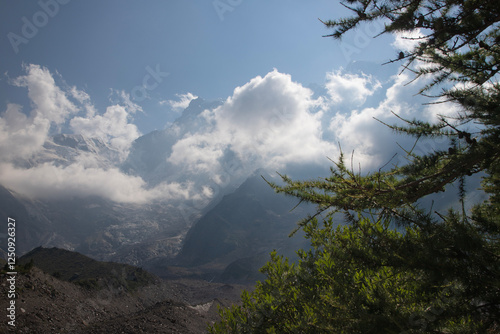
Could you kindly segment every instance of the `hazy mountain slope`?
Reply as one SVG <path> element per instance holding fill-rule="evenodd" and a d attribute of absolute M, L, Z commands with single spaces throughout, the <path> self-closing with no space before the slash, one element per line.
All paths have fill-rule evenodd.
<path fill-rule="evenodd" d="M 5 232 L 6 232 L 7 220 L 9 218 L 15 219 L 16 223 L 16 248 L 19 255 L 30 250 L 41 241 L 45 239 L 48 233 L 47 230 L 50 225 L 50 222 L 29 212 L 23 201 L 17 198 L 7 189 L 0 185 L 0 214 L 5 220 L 5 230 L 1 231 L 1 235 L 5 236 L 0 239 L 0 248 L 5 251 L 7 248 L 7 238 Z"/>
<path fill-rule="evenodd" d="M 264 262 L 268 259 L 268 253 L 274 249 L 287 254 L 305 244 L 305 240 L 299 235 L 292 238 L 287 237 L 296 226 L 296 222 L 305 215 L 308 207 L 302 206 L 291 212 L 297 201 L 275 193 L 260 175 L 263 171 L 258 172 L 245 181 L 235 192 L 225 196 L 216 206 L 195 223 L 188 233 L 182 249 L 176 260 L 177 265 L 204 269 L 208 271 L 212 270 L 221 274 L 227 266 L 230 270 L 224 274 L 224 280 L 243 279 L 258 268 Z M 239 272 L 239 268 L 244 271 L 248 269 L 248 273 Z"/>
<path fill-rule="evenodd" d="M 133 143 L 127 158 L 123 161 L 122 153 L 113 148 L 101 139 L 69 134 L 57 135 L 48 139 L 43 148 L 28 159 L 15 162 L 16 166 L 28 168 L 45 164 L 63 169 L 67 166 L 90 166 L 103 169 L 119 167 L 122 173 L 139 176 L 146 182 L 145 187 L 153 187 L 164 182 L 177 184 L 183 190 L 190 186 L 188 198 L 157 198 L 142 204 L 124 204 L 73 189 L 77 194 L 70 192 L 64 197 L 64 184 L 56 186 L 63 192 L 54 191 L 59 197 L 52 197 L 51 189 L 44 190 L 41 198 L 29 198 L 0 186 L 0 212 L 20 220 L 17 227 L 19 256 L 35 247 L 56 247 L 78 251 L 99 260 L 122 262 L 135 265 L 153 267 L 158 263 L 170 263 L 180 250 L 185 236 L 195 220 L 206 214 L 204 221 L 192 231 L 181 259 L 186 261 L 189 266 L 213 263 L 221 270 L 228 264 L 237 259 L 260 252 L 266 254 L 271 248 L 279 248 L 281 240 L 294 228 L 296 220 L 301 217 L 299 210 L 291 214 L 287 212 L 297 203 L 274 194 L 258 175 L 255 182 L 248 182 L 230 197 L 226 197 L 223 205 L 215 208 L 224 195 L 233 192 L 248 176 L 252 167 L 243 165 L 236 154 L 228 148 L 220 158 L 220 172 L 217 176 L 211 171 L 187 170 L 183 164 L 173 164 L 168 159 L 175 144 L 181 139 L 203 131 L 213 126 L 205 116 L 204 110 L 216 108 L 221 101 L 208 102 L 199 98 L 192 101 L 175 122 L 165 129 L 153 132 L 140 137 Z M 5 250 L 5 239 L 1 239 L 0 247 Z M 200 245 L 196 251 L 195 243 Z M 196 253 L 203 249 L 202 255 Z"/>
<path fill-rule="evenodd" d="M 206 109 L 212 109 L 220 105 L 222 102 L 210 102 L 199 98 L 193 100 L 174 123 L 162 130 L 157 130 L 142 136 L 137 139 L 133 143 L 127 158 L 121 165 L 121 169 L 127 173 L 140 176 L 152 186 L 165 181 L 174 181 L 181 182 L 189 179 L 194 180 L 197 175 L 191 175 L 181 166 L 174 166 L 166 160 L 172 152 L 173 145 L 180 139 L 187 135 L 197 132 L 209 125 L 204 117 L 199 115 Z"/>
<path fill-rule="evenodd" d="M 44 144 L 42 149 L 38 151 L 29 158 L 15 161 L 16 165 L 27 168 L 45 163 L 50 163 L 59 166 L 67 166 L 76 161 L 83 156 L 91 158 L 94 164 L 100 167 L 106 168 L 114 165 L 120 161 L 120 152 L 107 144 L 101 138 L 89 138 L 82 135 L 70 134 L 59 134 L 48 138 Z"/>

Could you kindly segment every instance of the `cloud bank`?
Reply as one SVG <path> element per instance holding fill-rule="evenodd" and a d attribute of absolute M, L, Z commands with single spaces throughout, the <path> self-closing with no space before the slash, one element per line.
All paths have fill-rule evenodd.
<path fill-rule="evenodd" d="M 408 119 L 416 118 L 433 121 L 436 113 L 449 111 L 449 106 L 421 106 L 426 101 L 421 97 L 414 97 L 418 89 L 417 83 L 408 84 L 411 79 L 408 74 L 394 75 L 384 87 L 375 77 L 365 73 L 352 74 L 341 69 L 326 74 L 324 86 L 326 94 L 315 98 L 313 91 L 292 80 L 291 76 L 274 70 L 263 77 L 257 76 L 241 87 L 237 87 L 221 106 L 211 110 L 206 110 L 200 115 L 209 126 L 203 127 L 200 131 L 190 132 L 176 142 L 167 161 L 193 173 L 208 173 L 216 179 L 224 173 L 226 161 L 231 159 L 251 172 L 256 168 L 283 171 L 290 165 L 328 165 L 328 158 L 336 159 L 340 153 L 339 145 L 346 154 L 353 152 L 353 162 L 364 171 L 376 169 L 388 163 L 395 164 L 404 163 L 405 152 L 401 147 L 409 149 L 415 145 L 415 139 L 405 136 L 396 136 L 385 124 L 402 124 L 401 120 L 395 115 Z M 380 90 L 384 92 L 375 106 L 365 107 L 368 98 Z M 436 148 L 440 143 L 427 144 L 423 151 Z M 307 175 L 303 177 L 315 177 L 315 175 Z"/>
<path fill-rule="evenodd" d="M 222 163 L 229 152 L 250 169 L 261 168 L 282 168 L 287 164 L 299 161 L 311 162 L 324 158 L 325 154 L 335 152 L 335 147 L 322 139 L 321 118 L 323 114 L 321 110 L 323 99 L 312 99 L 313 92 L 298 83 L 292 81 L 289 75 L 274 70 L 263 77 L 257 76 L 244 85 L 235 89 L 233 94 L 219 107 L 212 110 L 207 110 L 201 115 L 210 126 L 197 133 L 190 133 L 175 143 L 171 156 L 167 159 L 173 164 L 187 166 L 191 171 L 208 172 L 216 175 L 220 172 Z"/>
<path fill-rule="evenodd" d="M 166 199 L 187 199 L 193 196 L 191 184 L 182 184 L 176 183 L 162 184 L 152 189 L 147 189 L 147 185 L 140 177 L 123 174 L 118 168 L 105 169 L 93 167 L 88 168 L 78 164 L 72 164 L 66 167 L 59 167 L 49 163 L 46 163 L 33 168 L 25 169 L 15 167 L 11 164 L 0 164 L 0 183 L 9 188 L 14 189 L 17 193 L 28 195 L 35 198 L 45 198 L 49 199 L 68 198 L 75 196 L 100 196 L 119 203 L 144 203 L 161 198 Z"/>
<path fill-rule="evenodd" d="M 77 107 L 71 102 L 63 91 L 55 85 L 55 81 L 49 71 L 36 65 L 30 65 L 26 67 L 27 75 L 19 77 L 11 81 L 13 85 L 27 88 L 29 100 L 32 102 L 33 108 L 28 115 L 22 112 L 22 106 L 15 104 L 8 104 L 5 112 L 2 118 L 0 118 L 0 161 L 9 161 L 16 158 L 27 158 L 35 152 L 40 149 L 46 140 L 51 127 L 61 125 L 69 116 L 77 111 Z"/>
<path fill-rule="evenodd" d="M 341 69 L 326 73 L 323 94 L 318 97 L 312 90 L 293 80 L 290 75 L 274 70 L 263 76 L 257 76 L 238 88 L 220 106 L 205 110 L 197 116 L 199 126 L 190 129 L 176 139 L 166 162 L 186 176 L 151 187 L 140 177 L 126 174 L 118 168 L 129 152 L 132 142 L 141 135 L 133 121 L 133 114 L 142 109 L 121 92 L 122 103 L 110 105 L 100 114 L 92 104 L 90 96 L 77 88 L 58 84 L 48 69 L 37 65 L 25 66 L 26 74 L 11 81 L 13 85 L 26 89 L 32 106 L 28 113 L 18 104 L 8 104 L 0 119 L 0 183 L 18 193 L 33 197 L 101 196 L 115 202 L 140 203 L 156 200 L 194 200 L 212 196 L 214 192 L 199 179 L 188 177 L 203 174 L 219 184 L 228 172 L 228 165 L 235 162 L 240 166 L 239 173 L 249 173 L 258 168 L 285 171 L 291 165 L 324 166 L 329 164 L 327 157 L 334 159 L 340 154 L 339 145 L 345 153 L 353 153 L 353 162 L 365 171 L 377 169 L 388 163 L 403 163 L 404 152 L 398 145 L 409 150 L 414 144 L 414 139 L 405 136 L 397 137 L 384 125 L 375 119 L 390 124 L 401 122 L 394 114 L 409 119 L 435 120 L 436 114 L 451 114 L 453 110 L 449 105 L 422 106 L 423 98 L 414 96 L 419 86 L 418 81 L 408 85 L 410 78 L 406 73 L 393 76 L 390 81 L 382 83 L 368 73 L 349 73 Z M 80 154 L 65 165 L 45 161 L 28 167 L 18 162 L 31 159 L 45 150 L 47 141 L 64 127 L 76 134 L 98 138 L 112 150 L 117 151 L 120 158 L 105 165 L 93 155 Z M 196 96 L 189 93 L 178 95 L 179 101 L 166 101 L 174 110 L 185 109 Z M 422 143 L 422 150 L 431 150 L 444 143 Z M 374 96 L 380 97 L 379 101 L 366 106 L 367 99 Z M 407 40 L 401 39 L 395 43 L 402 47 Z"/>
<path fill-rule="evenodd" d="M 26 74 L 11 81 L 13 85 L 27 89 L 32 108 L 29 113 L 25 113 L 22 106 L 10 103 L 2 114 L 0 120 L 0 183 L 22 195 L 37 198 L 65 198 L 69 196 L 84 196 L 97 195 L 117 202 L 132 203 L 142 203 L 157 199 L 173 199 L 193 197 L 191 185 L 174 183 L 161 184 L 151 189 L 141 178 L 125 174 L 117 168 L 120 161 L 108 161 L 103 166 L 102 159 L 87 153 L 81 153 L 65 165 L 48 162 L 32 165 L 31 161 L 41 154 L 47 154 L 45 144 L 50 141 L 53 134 L 58 133 L 63 125 L 67 125 L 75 134 L 80 134 L 90 138 L 99 138 L 111 150 L 118 152 L 118 157 L 125 158 L 133 141 L 139 137 L 140 133 L 132 121 L 131 115 L 141 109 L 122 94 L 124 99 L 123 103 L 109 106 L 103 114 L 99 114 L 91 103 L 89 95 L 75 87 L 62 89 L 48 69 L 37 65 L 29 65 L 24 68 Z"/>

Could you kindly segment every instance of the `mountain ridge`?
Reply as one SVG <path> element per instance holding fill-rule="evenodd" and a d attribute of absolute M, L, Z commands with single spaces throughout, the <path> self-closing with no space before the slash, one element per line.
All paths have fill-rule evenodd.
<path fill-rule="evenodd" d="M 274 193 L 261 177 L 266 171 L 257 168 L 252 175 L 249 166 L 232 166 L 239 163 L 237 154 L 228 149 L 219 162 L 223 170 L 220 175 L 187 170 L 181 165 L 175 166 L 167 160 L 176 141 L 211 125 L 204 113 L 221 105 L 222 101 L 209 101 L 194 99 L 173 124 L 163 130 L 155 131 L 137 138 L 132 145 L 127 159 L 121 160 L 120 154 L 102 139 L 70 134 L 57 135 L 48 139 L 42 150 L 23 163 L 30 166 L 47 163 L 63 167 L 81 160 L 104 170 L 112 166 L 119 167 L 124 174 L 139 176 L 151 187 L 163 182 L 174 182 L 182 187 L 192 186 L 191 193 L 197 196 L 177 200 L 155 199 L 143 204 L 118 203 L 100 196 L 69 195 L 62 198 L 31 198 L 23 196 L 0 186 L 0 211 L 6 216 L 19 217 L 19 224 L 16 232 L 20 236 L 18 246 L 19 256 L 38 246 L 62 248 L 80 252 L 94 259 L 102 261 L 113 261 L 151 268 L 157 263 L 172 263 L 181 250 L 189 233 L 196 221 L 213 212 L 221 201 L 231 202 L 218 216 L 219 229 L 226 239 L 222 240 L 219 246 L 214 245 L 210 261 L 222 258 L 216 266 L 220 272 L 231 262 L 240 259 L 244 251 L 237 244 L 248 244 L 247 237 L 260 243 L 257 231 L 249 220 L 253 215 L 257 224 L 276 220 L 281 224 L 285 224 L 283 217 L 296 203 Z M 290 227 L 265 235 L 261 239 L 287 236 L 299 216 L 287 215 Z M 187 266 L 202 265 L 194 260 L 190 255 Z M 0 248 L 6 250 L 5 240 L 0 242 Z M 270 248 L 261 245 L 260 250 L 265 253 Z M 247 223 L 242 225 L 234 224 L 233 220 Z M 231 237 L 230 229 L 235 229 L 235 234 Z M 206 245 L 213 245 L 214 241 L 206 241 Z M 245 207 L 250 202 L 252 209 Z M 231 210 L 241 212 L 231 214 Z"/>
<path fill-rule="evenodd" d="M 258 170 L 232 193 L 224 196 L 221 201 L 195 223 L 188 233 L 182 248 L 172 265 L 190 268 L 198 272 L 205 272 L 210 276 L 215 276 L 222 281 L 235 281 L 248 282 L 254 280 L 258 277 L 258 270 L 269 258 L 268 254 L 274 249 L 280 249 L 280 252 L 293 257 L 294 250 L 306 245 L 306 241 L 299 232 L 293 239 L 288 237 L 289 233 L 293 230 L 297 221 L 311 210 L 310 206 L 302 205 L 291 211 L 297 204 L 296 200 L 275 193 L 262 177 L 271 178 L 264 170 Z M 236 269 L 245 267 L 246 272 Z"/>
<path fill-rule="evenodd" d="M 125 264 L 121 264 L 113 262 L 104 262 L 98 261 L 79 253 L 54 247 L 50 248 L 38 247 L 23 255 L 16 263 L 21 266 L 25 266 L 30 263 L 46 273 L 62 280 L 78 284 L 78 285 L 93 289 L 101 289 L 110 285 L 118 289 L 122 289 L 125 291 L 133 291 L 140 287 L 158 282 L 158 278 L 142 269 Z"/>

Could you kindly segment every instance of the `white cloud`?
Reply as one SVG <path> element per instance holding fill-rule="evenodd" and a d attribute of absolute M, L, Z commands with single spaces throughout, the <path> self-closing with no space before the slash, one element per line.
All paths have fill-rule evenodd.
<path fill-rule="evenodd" d="M 78 108 L 70 101 L 65 93 L 56 84 L 48 69 L 35 65 L 29 65 L 24 67 L 26 74 L 10 81 L 12 84 L 19 87 L 26 87 L 28 91 L 28 96 L 32 103 L 33 108 L 29 114 L 23 113 L 22 107 L 16 104 L 8 104 L 5 112 L 0 121 L 0 148 L 1 152 L 0 161 L 7 161 L 18 158 L 27 158 L 32 154 L 40 149 L 47 138 L 52 125 L 58 126 L 64 123 L 68 117 L 78 111 Z"/>
<path fill-rule="evenodd" d="M 416 29 L 409 32 L 407 31 L 394 33 L 395 40 L 391 45 L 397 50 L 405 52 L 409 52 L 413 50 L 422 40 L 424 36 L 420 29 Z"/>
<path fill-rule="evenodd" d="M 216 180 L 230 151 L 234 153 L 241 164 L 250 170 L 259 167 L 283 170 L 288 164 L 326 164 L 326 157 L 337 158 L 339 142 L 345 153 L 355 151 L 355 161 L 366 171 L 382 166 L 397 152 L 404 155 L 398 144 L 410 149 L 415 140 L 407 136 L 395 136 L 391 130 L 374 118 L 390 124 L 402 123 L 392 112 L 409 119 L 418 118 L 424 119 L 428 116 L 421 104 L 423 99 L 415 96 L 417 82 L 407 85 L 411 78 L 406 74 L 395 76 L 382 101 L 374 107 L 363 108 L 366 99 L 383 86 L 376 79 L 368 75 L 358 75 L 339 71 L 328 73 L 325 85 L 329 96 L 314 100 L 312 91 L 293 81 L 290 76 L 274 70 L 263 77 L 257 76 L 241 87 L 237 87 L 223 105 L 212 110 L 206 110 L 202 115 L 209 125 L 201 131 L 190 133 L 176 143 L 168 161 L 191 172 L 210 173 Z"/>
<path fill-rule="evenodd" d="M 199 97 L 189 92 L 185 94 L 176 94 L 176 95 L 179 99 L 178 101 L 174 100 L 165 100 L 160 102 L 161 105 L 166 105 L 164 104 L 170 105 L 171 109 L 177 112 L 181 112 L 182 111 L 188 107 L 191 101 L 198 98 Z"/>
<path fill-rule="evenodd" d="M 64 90 L 59 87 L 48 69 L 35 65 L 29 65 L 25 67 L 26 74 L 10 81 L 13 85 L 27 88 L 29 98 L 33 107 L 29 113 L 25 113 L 20 105 L 10 103 L 0 118 L 0 183 L 5 186 L 27 197 L 52 198 L 97 195 L 117 202 L 132 203 L 143 203 L 157 199 L 179 199 L 196 198 L 201 195 L 194 192 L 191 183 L 162 183 L 153 188 L 149 188 L 144 180 L 139 177 L 125 174 L 113 165 L 114 161 L 107 161 L 105 157 L 96 157 L 89 153 L 83 153 L 66 161 L 66 165 L 56 165 L 52 163 L 43 163 L 36 165 L 19 163 L 23 161 L 37 161 L 31 159 L 38 154 L 45 154 L 44 144 L 48 141 L 51 127 L 68 123 L 75 134 L 81 134 L 88 137 L 98 137 L 119 151 L 125 156 L 131 144 L 140 134 L 136 126 L 130 122 L 132 113 L 143 110 L 131 101 L 128 95 L 122 92 L 118 94 L 123 103 L 108 107 L 103 115 L 99 114 L 92 104 L 89 94 L 74 87 L 70 87 Z M 83 111 L 85 116 L 74 116 L 79 111 Z M 30 165 L 29 169 L 20 166 Z"/>
<path fill-rule="evenodd" d="M 17 168 L 10 164 L 0 164 L 0 183 L 9 188 L 28 197 L 37 198 L 66 198 L 74 196 L 88 196 L 97 195 L 116 202 L 140 204 L 159 199 L 165 200 L 186 199 L 196 197 L 190 184 L 170 183 L 163 183 L 151 189 L 147 189 L 145 182 L 140 177 L 127 175 L 115 168 L 106 169 L 98 168 L 87 168 L 78 164 L 73 164 L 66 167 L 57 166 L 47 163 L 28 169 Z"/>
<path fill-rule="evenodd" d="M 32 111 L 32 117 L 42 117 L 47 120 L 56 124 L 62 124 L 70 114 L 75 113 L 78 109 L 68 98 L 65 93 L 56 84 L 49 70 L 32 64 L 25 67 L 27 75 L 19 77 L 13 80 L 13 84 L 20 87 L 28 87 L 28 95 L 35 107 Z"/>
<path fill-rule="evenodd" d="M 138 138 L 140 134 L 137 128 L 134 124 L 129 123 L 129 114 L 126 109 L 126 108 L 120 105 L 108 106 L 104 115 L 97 115 L 90 117 L 74 117 L 70 122 L 70 126 L 74 132 L 89 137 L 97 137 L 102 139 L 109 143 L 109 144 L 123 153 L 123 157 L 125 157 L 133 141 Z"/>
<path fill-rule="evenodd" d="M 381 87 L 381 83 L 371 76 L 367 75 L 360 75 L 345 73 L 344 74 L 342 69 L 328 73 L 326 77 L 327 78 L 326 87 L 332 103 L 337 105 L 340 104 L 347 104 L 352 107 L 362 105 L 366 100 L 366 98 L 374 94 L 376 90 Z"/>
<path fill-rule="evenodd" d="M 450 108 L 455 110 L 449 103 L 436 105 L 424 106 L 422 104 L 430 100 L 416 94 L 426 78 L 409 83 L 411 79 L 410 74 L 405 73 L 393 76 L 392 85 L 386 89 L 385 98 L 375 107 L 355 109 L 351 111 L 340 110 L 331 117 L 329 129 L 341 145 L 344 152 L 349 154 L 354 151 L 355 168 L 360 165 L 363 171 L 367 171 L 377 169 L 389 162 L 396 152 L 398 157 L 391 161 L 391 164 L 400 164 L 405 162 L 405 153 L 400 147 L 410 150 L 415 143 L 416 138 L 405 135 L 395 135 L 392 130 L 377 120 L 390 125 L 407 125 L 393 114 L 408 120 L 418 119 L 424 121 L 435 122 L 437 113 L 449 113 Z M 430 142 L 421 141 L 415 148 L 416 152 L 423 153 L 437 148 L 441 145 L 446 143 L 446 139 L 437 139 Z"/>
<path fill-rule="evenodd" d="M 380 103 L 370 102 L 370 109 L 364 103 L 382 87 L 379 81 L 370 75 L 346 73 L 342 70 L 327 73 L 325 85 L 328 95 L 315 99 L 311 90 L 292 80 L 291 76 L 274 70 L 263 77 L 257 76 L 236 90 L 220 107 L 204 110 L 194 122 L 198 125 L 177 132 L 178 138 L 166 163 L 172 171 L 172 181 L 150 188 L 142 178 L 123 173 L 113 164 L 103 164 L 90 155 L 80 155 L 63 167 L 46 162 L 26 169 L 15 163 L 16 159 L 29 157 L 42 147 L 52 126 L 67 123 L 74 132 L 90 137 L 99 137 L 126 156 L 131 144 L 140 134 L 132 119 L 133 114 L 142 109 L 123 93 L 117 92 L 122 101 L 107 107 L 103 114 L 94 109 L 89 95 L 75 87 L 64 90 L 59 88 L 48 70 L 35 65 L 25 67 L 28 74 L 12 81 L 15 85 L 26 88 L 34 107 L 28 115 L 18 104 L 9 104 L 0 119 L 0 183 L 26 196 L 39 197 L 58 197 L 98 195 L 121 203 L 143 203 L 157 199 L 201 199 L 213 196 L 215 191 L 205 185 L 209 178 L 218 186 L 236 174 L 243 178 L 256 168 L 269 168 L 282 171 L 292 164 L 327 165 L 326 157 L 337 158 L 339 142 L 345 153 L 355 152 L 355 166 L 360 163 L 363 171 L 377 169 L 387 162 L 395 152 L 404 154 L 397 144 L 410 149 L 415 139 L 404 136 L 397 137 L 374 117 L 390 124 L 399 122 L 392 112 L 409 119 L 417 118 L 434 122 L 436 113 L 450 113 L 448 104 L 422 107 L 423 98 L 414 96 L 421 84 L 417 81 L 407 85 L 411 78 L 406 73 L 393 77 Z M 189 93 L 178 96 L 180 101 L 167 101 L 173 109 L 184 109 L 196 96 Z"/>
<path fill-rule="evenodd" d="M 48 132 L 50 128 L 50 121 L 40 116 L 28 117 L 21 111 L 22 107 L 16 104 L 8 104 L 7 108 L 2 118 L 0 118 L 0 161 L 10 161 L 17 158 L 27 158 L 40 149 L 46 140 Z"/>
<path fill-rule="evenodd" d="M 31 64 L 24 67 L 27 74 L 11 81 L 14 85 L 28 88 L 28 96 L 34 107 L 31 111 L 29 118 L 21 116 L 19 107 L 10 106 L 3 120 L 3 130 L 11 139 L 14 134 L 12 127 L 9 123 L 16 119 L 18 124 L 22 121 L 23 127 L 16 126 L 15 133 L 19 138 L 16 146 L 24 145 L 19 152 L 26 152 L 23 157 L 40 149 L 47 137 L 51 125 L 60 125 L 68 121 L 71 116 L 81 110 L 87 111 L 85 116 L 75 116 L 70 121 L 70 126 L 75 133 L 91 137 L 99 137 L 126 155 L 131 144 L 140 134 L 136 126 L 129 122 L 131 114 L 142 111 L 141 107 L 131 101 L 129 96 L 123 92 L 118 92 L 123 104 L 108 107 L 103 115 L 99 115 L 91 103 L 89 94 L 74 87 L 69 88 L 67 92 L 63 91 L 56 83 L 50 71 L 46 68 Z M 70 96 L 78 102 L 79 106 L 69 100 Z"/>
<path fill-rule="evenodd" d="M 321 118 L 323 114 L 319 109 L 323 101 L 313 99 L 311 90 L 291 80 L 291 76 L 274 70 L 263 77 L 257 76 L 244 85 L 235 89 L 233 95 L 227 99 L 223 105 L 213 110 L 206 110 L 203 115 L 211 126 L 198 133 L 190 134 L 177 142 L 168 161 L 194 171 L 210 172 L 214 175 L 220 174 L 221 166 L 229 151 L 235 154 L 245 167 L 249 169 L 264 167 L 283 168 L 286 164 L 301 162 L 308 163 L 322 159 L 336 149 L 331 144 L 322 140 Z"/>

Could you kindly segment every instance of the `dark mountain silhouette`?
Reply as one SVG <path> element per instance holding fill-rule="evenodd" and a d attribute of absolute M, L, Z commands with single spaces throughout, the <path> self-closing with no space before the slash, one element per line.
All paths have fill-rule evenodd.
<path fill-rule="evenodd" d="M 70 282 L 92 289 L 99 289 L 110 286 L 119 289 L 127 291 L 131 291 L 135 290 L 139 287 L 146 286 L 157 281 L 158 278 L 144 270 L 130 265 L 111 262 L 105 262 L 97 261 L 79 253 L 57 248 L 48 248 L 38 247 L 27 253 L 19 259 L 18 265 L 25 266 L 31 263 L 46 273 L 62 280 Z"/>
<path fill-rule="evenodd" d="M 7 218 L 13 218 L 16 222 L 16 244 L 17 254 L 23 254 L 32 248 L 34 244 L 38 243 L 41 238 L 46 234 L 45 229 L 49 223 L 39 217 L 33 216 L 29 213 L 22 201 L 13 196 L 9 190 L 0 185 L 0 216 L 7 221 Z M 0 238 L 0 251 L 4 251 L 7 250 L 7 237 L 3 238 Z M 0 232 L 6 233 L 6 229 Z"/>
<path fill-rule="evenodd" d="M 296 222 L 305 215 L 310 206 L 300 206 L 292 211 L 297 201 L 274 192 L 261 176 L 262 174 L 268 179 L 272 178 L 262 170 L 258 170 L 249 178 L 234 192 L 223 197 L 221 201 L 194 224 L 186 236 L 185 242 L 176 260 L 176 265 L 213 273 L 226 281 L 253 280 L 258 277 L 258 270 L 269 258 L 269 252 L 275 249 L 282 253 L 293 256 L 293 250 L 306 242 L 299 234 L 289 239 L 288 234 L 296 227 Z"/>

